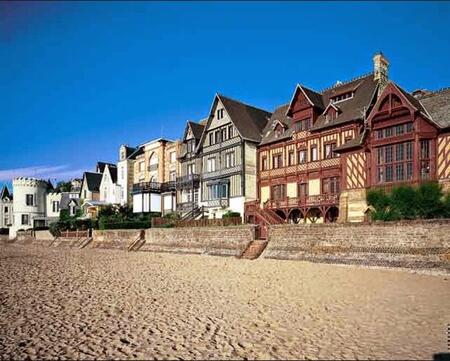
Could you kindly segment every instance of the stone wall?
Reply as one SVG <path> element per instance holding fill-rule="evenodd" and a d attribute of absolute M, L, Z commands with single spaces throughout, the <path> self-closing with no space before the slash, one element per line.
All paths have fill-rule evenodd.
<path fill-rule="evenodd" d="M 251 225 L 243 225 L 241 226 L 211 227 L 175 228 L 157 228 L 147 229 L 145 233 L 145 242 L 139 250 L 144 251 L 180 253 L 203 254 L 226 256 L 240 256 L 248 245 L 254 238 L 255 228 Z"/>
<path fill-rule="evenodd" d="M 89 244 L 88 248 L 122 249 L 126 250 L 129 245 L 137 239 L 140 235 L 141 231 L 139 230 L 93 230 L 93 241 Z"/>
<path fill-rule="evenodd" d="M 388 266 L 397 266 L 417 268 L 443 268 L 450 271 L 450 220 L 431 220 L 427 221 L 406 221 L 402 222 L 366 223 L 287 225 L 276 225 L 269 228 L 268 237 L 269 243 L 262 256 L 266 258 L 303 260 L 334 263 L 349 263 Z"/>
<path fill-rule="evenodd" d="M 51 234 L 49 230 L 40 230 L 34 232 L 34 237 L 38 240 L 53 240 L 54 238 L 52 234 Z"/>

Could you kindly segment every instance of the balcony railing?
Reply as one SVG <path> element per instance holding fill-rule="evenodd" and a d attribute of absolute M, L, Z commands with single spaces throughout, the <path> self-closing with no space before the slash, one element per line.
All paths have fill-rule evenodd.
<path fill-rule="evenodd" d="M 178 203 L 177 206 L 177 211 L 185 213 L 185 212 L 189 212 L 193 210 L 197 205 L 196 203 L 190 202 L 184 202 L 182 203 Z"/>
<path fill-rule="evenodd" d="M 229 199 L 227 198 L 220 198 L 222 199 L 207 200 L 206 202 L 206 206 L 209 207 L 218 207 L 225 208 L 229 206 Z"/>
<path fill-rule="evenodd" d="M 339 201 L 339 194 L 323 194 L 319 195 L 298 197 L 287 197 L 281 200 L 269 200 L 264 203 L 264 208 L 269 208 L 273 209 L 282 208 L 303 207 L 320 206 L 329 206 L 338 205 Z"/>
<path fill-rule="evenodd" d="M 177 177 L 176 185 L 177 189 L 187 188 L 189 187 L 193 187 L 199 184 L 200 180 L 200 175 L 198 174 L 188 174 L 188 175 Z"/>
<path fill-rule="evenodd" d="M 144 182 L 133 184 L 133 187 L 132 192 L 135 193 L 143 193 L 141 192 L 150 193 L 157 193 L 175 191 L 176 189 L 176 182 L 174 181 L 171 181 L 162 183 L 156 182 Z"/>

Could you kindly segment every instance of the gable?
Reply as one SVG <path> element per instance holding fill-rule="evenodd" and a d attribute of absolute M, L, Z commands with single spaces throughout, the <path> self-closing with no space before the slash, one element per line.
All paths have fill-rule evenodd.
<path fill-rule="evenodd" d="M 310 99 L 309 99 L 301 88 L 300 86 L 297 86 L 289 106 L 287 113 L 288 116 L 292 116 L 296 113 L 310 108 L 314 105 L 313 104 Z"/>
<path fill-rule="evenodd" d="M 213 106 L 212 113 L 211 121 L 210 122 L 207 131 L 212 130 L 214 129 L 222 126 L 231 123 L 231 119 L 228 114 L 223 104 L 220 100 L 221 99 L 217 99 L 216 103 L 215 101 L 215 106 Z"/>

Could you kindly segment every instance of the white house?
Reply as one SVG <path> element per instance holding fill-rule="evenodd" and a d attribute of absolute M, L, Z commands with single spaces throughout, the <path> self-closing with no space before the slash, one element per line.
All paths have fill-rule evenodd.
<path fill-rule="evenodd" d="M 6 186 L 4 186 L 1 191 L 0 194 L 0 228 L 8 228 L 12 225 L 13 221 L 13 197 Z"/>
<path fill-rule="evenodd" d="M 130 147 L 126 145 L 121 145 L 119 151 L 119 160 L 117 164 L 117 183 L 120 187 L 120 197 L 119 202 L 121 205 L 132 204 L 132 192 L 134 172 L 134 165 L 135 155 L 137 148 Z"/>
<path fill-rule="evenodd" d="M 114 165 L 106 164 L 104 168 L 102 177 L 100 185 L 100 200 L 108 204 L 120 204 L 120 197 L 121 187 L 117 183 L 117 167 Z"/>
<path fill-rule="evenodd" d="M 10 238 L 14 238 L 16 235 L 18 230 L 26 230 L 31 228 L 45 225 L 47 193 L 54 188 L 48 181 L 26 177 L 18 177 L 13 180 L 13 211 L 14 219 L 12 227 L 10 229 Z"/>

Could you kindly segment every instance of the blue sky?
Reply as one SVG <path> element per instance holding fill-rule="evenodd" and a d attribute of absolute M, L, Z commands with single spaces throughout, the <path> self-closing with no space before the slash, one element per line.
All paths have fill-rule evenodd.
<path fill-rule="evenodd" d="M 337 81 L 349 79 L 372 70 L 372 55 L 382 50 L 391 62 L 390 77 L 408 90 L 419 88 L 435 89 L 450 86 L 450 2 L 444 2 L 275 2 L 166 2 L 75 2 L 21 3 L 3 2 L 0 6 L 0 183 L 16 175 L 26 175 L 61 179 L 82 174 L 83 170 L 93 169 L 97 160 L 117 161 L 119 144 L 135 145 L 160 136 L 174 139 L 182 136 L 186 120 L 198 120 L 208 113 L 214 94 L 218 92 L 268 110 L 289 101 L 296 83 L 302 83 L 319 91 Z"/>

